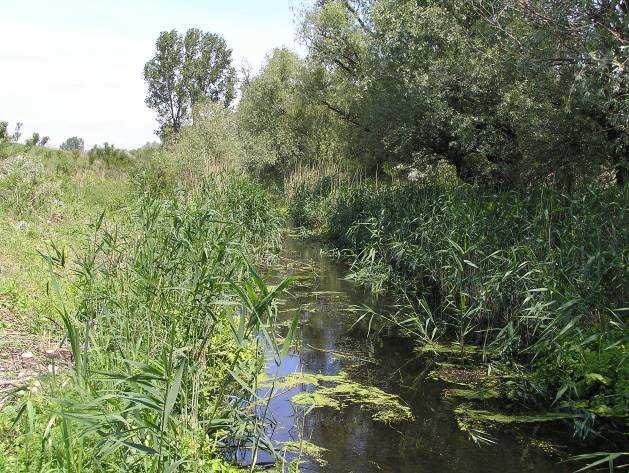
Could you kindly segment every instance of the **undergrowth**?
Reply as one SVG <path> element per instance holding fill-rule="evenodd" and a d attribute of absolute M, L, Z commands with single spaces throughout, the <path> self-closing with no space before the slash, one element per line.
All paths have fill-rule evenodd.
<path fill-rule="evenodd" d="M 236 170 L 183 175 L 186 164 L 173 148 L 161 162 L 125 154 L 124 167 L 117 162 L 101 163 L 98 156 L 73 153 L 27 151 L 2 159 L 0 179 L 5 234 L 15 243 L 2 251 L 2 305 L 31 323 L 34 336 L 42 329 L 65 339 L 69 358 L 50 357 L 47 375 L 17 383 L 14 389 L 2 393 L 3 405 L 0 415 L 0 471 L 42 471 L 227 472 L 239 469 L 234 462 L 236 450 L 273 450 L 264 419 L 259 419 L 255 383 L 263 362 L 260 336 L 274 346 L 275 300 L 291 282 L 291 278 L 269 287 L 254 268 L 276 252 L 282 222 L 265 191 Z M 19 291 L 19 279 L 29 282 L 35 292 Z M 288 347 L 292 337 L 290 332 L 283 343 Z M 275 346 L 277 357 L 286 348 Z M 65 213 L 53 218 L 58 208 Z"/>
<path fill-rule="evenodd" d="M 524 408 L 564 408 L 580 414 L 589 421 L 574 425 L 581 437 L 597 433 L 602 419 L 621 422 L 628 412 L 629 372 L 626 347 L 627 250 L 629 237 L 626 212 L 629 195 L 619 188 L 593 185 L 567 195 L 546 186 L 507 191 L 472 185 L 417 183 L 379 185 L 368 183 L 337 184 L 329 193 L 320 191 L 327 181 L 316 182 L 300 181 L 288 198 L 295 223 L 306 225 L 333 243 L 351 269 L 350 278 L 371 287 L 374 292 L 396 293 L 405 309 L 384 319 L 423 344 L 443 340 L 454 341 L 464 352 L 470 344 L 479 347 L 480 361 L 488 367 L 509 366 L 509 373 L 519 373 L 518 389 L 511 390 L 509 399 Z"/>

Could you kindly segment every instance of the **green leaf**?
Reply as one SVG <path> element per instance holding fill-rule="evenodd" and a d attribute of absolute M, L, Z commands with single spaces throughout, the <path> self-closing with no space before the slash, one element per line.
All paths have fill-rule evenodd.
<path fill-rule="evenodd" d="M 281 353 L 281 358 L 285 358 L 289 351 L 290 350 L 299 321 L 299 314 L 295 314 L 292 321 L 291 326 L 284 341 L 283 346 Z"/>
<path fill-rule="evenodd" d="M 145 454 L 155 456 L 159 455 L 159 452 L 152 448 L 144 445 L 142 444 L 126 441 L 122 441 L 119 443 L 121 443 L 129 448 Z"/>
<path fill-rule="evenodd" d="M 179 366 L 177 370 L 174 378 L 168 390 L 165 401 L 164 411 L 162 419 L 162 430 L 164 430 L 168 422 L 173 409 L 181 387 L 182 379 L 185 367 L 185 362 L 182 362 Z"/>

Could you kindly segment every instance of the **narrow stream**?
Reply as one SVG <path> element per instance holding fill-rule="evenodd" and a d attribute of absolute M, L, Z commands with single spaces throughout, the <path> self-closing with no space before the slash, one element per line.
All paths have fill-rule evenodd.
<path fill-rule="evenodd" d="M 313 388 L 305 385 L 278 394 L 270 401 L 270 411 L 275 424 L 271 439 L 278 443 L 303 439 L 327 450 L 323 456 L 327 464 L 321 464 L 305 457 L 299 471 L 337 473 L 406 472 L 481 472 L 486 473 L 567 472 L 572 470 L 524 440 L 513 431 L 495 436 L 496 445 L 478 446 L 459 430 L 452 412 L 452 405 L 442 399 L 443 384 L 426 378 L 420 362 L 409 357 L 410 349 L 399 340 L 389 339 L 379 345 L 350 329 L 351 319 L 345 309 L 354 304 L 366 304 L 376 308 L 383 303 L 375 300 L 368 291 L 345 280 L 346 270 L 322 255 L 320 245 L 288 240 L 288 258 L 300 263 L 296 273 L 317 274 L 316 286 L 297 293 L 284 309 L 287 319 L 298 309 L 301 313 L 301 328 L 297 336 L 297 348 L 284 359 L 279 367 L 272 361 L 268 361 L 267 370 L 270 376 L 284 376 L 297 372 L 332 375 L 345 371 L 350 378 L 400 396 L 403 401 L 411 407 L 416 420 L 391 427 L 373 420 L 370 413 L 358 406 L 351 407 L 340 412 L 327 409 L 316 409 L 306 414 L 292 405 L 290 400 L 295 394 Z"/>

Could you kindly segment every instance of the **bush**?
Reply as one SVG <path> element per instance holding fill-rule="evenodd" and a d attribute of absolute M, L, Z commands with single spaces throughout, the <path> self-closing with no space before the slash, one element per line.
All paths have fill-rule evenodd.
<path fill-rule="evenodd" d="M 103 147 L 97 146 L 93 147 L 88 153 L 88 157 L 90 164 L 92 164 L 98 161 L 102 162 L 107 167 L 124 167 L 130 165 L 132 161 L 131 154 L 124 150 L 118 149 L 114 146 L 108 143 L 104 143 Z"/>
<path fill-rule="evenodd" d="M 71 137 L 67 139 L 60 147 L 61 150 L 68 151 L 76 151 L 83 152 L 84 148 L 84 139 L 77 137 Z"/>
<path fill-rule="evenodd" d="M 59 190 L 59 183 L 49 180 L 47 171 L 44 165 L 26 157 L 18 155 L 0 161 L 0 207 L 21 214 L 37 209 L 47 204 Z"/>
<path fill-rule="evenodd" d="M 232 112 L 219 104 L 208 103 L 195 107 L 195 123 L 182 129 L 180 133 L 171 137 L 162 147 L 147 147 L 134 152 L 138 159 L 138 177 L 146 191 L 161 194 L 196 188 L 202 185 L 207 176 L 227 170 L 241 170 L 244 159 L 243 151 L 237 133 Z"/>

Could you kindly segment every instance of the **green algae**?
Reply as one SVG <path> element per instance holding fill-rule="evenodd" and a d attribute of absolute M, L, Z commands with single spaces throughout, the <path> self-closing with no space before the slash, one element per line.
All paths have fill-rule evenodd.
<path fill-rule="evenodd" d="M 373 420 L 387 424 L 392 424 L 415 420 L 411 410 L 398 396 L 388 393 L 376 387 L 363 384 L 349 379 L 344 372 L 337 375 L 318 375 L 306 373 L 294 373 L 283 379 L 280 383 L 282 387 L 290 389 L 299 385 L 311 385 L 314 389 L 309 392 L 301 392 L 292 397 L 292 402 L 296 405 L 307 406 L 311 408 L 327 408 L 339 411 L 353 405 L 357 405 L 369 412 Z"/>
<path fill-rule="evenodd" d="M 479 388 L 481 389 L 446 389 L 443 394 L 446 399 L 459 399 L 481 401 L 487 401 L 493 399 L 498 399 L 500 396 L 499 392 L 493 389 Z"/>
<path fill-rule="evenodd" d="M 495 387 L 498 382 L 498 376 L 495 372 L 490 374 L 486 369 L 481 368 L 471 369 L 448 363 L 441 363 L 438 368 L 429 373 L 429 378 L 460 386 L 477 389 L 482 387 L 487 388 Z"/>
<path fill-rule="evenodd" d="M 290 441 L 282 443 L 283 450 L 292 453 L 309 457 L 318 464 L 323 467 L 327 466 L 327 462 L 324 457 L 328 450 L 305 440 L 299 441 Z"/>
<path fill-rule="evenodd" d="M 428 342 L 414 348 L 416 352 L 422 354 L 442 355 L 449 356 L 474 356 L 481 352 L 480 347 L 473 345 L 461 345 L 456 343 L 446 344 L 442 344 L 435 342 Z"/>
<path fill-rule="evenodd" d="M 347 380 L 346 374 L 342 373 L 338 375 L 324 375 L 299 372 L 295 372 L 278 380 L 277 385 L 279 388 L 288 389 L 292 389 L 298 386 L 310 385 L 317 386 L 324 382 L 333 383 L 340 383 Z"/>
<path fill-rule="evenodd" d="M 564 412 L 542 412 L 530 414 L 511 414 L 499 411 L 491 411 L 475 408 L 470 404 L 461 404 L 454 409 L 455 416 L 460 429 L 467 432 L 474 430 L 480 426 L 491 424 L 507 425 L 512 424 L 525 424 L 551 422 L 555 421 L 573 419 L 579 416 L 577 414 Z"/>

